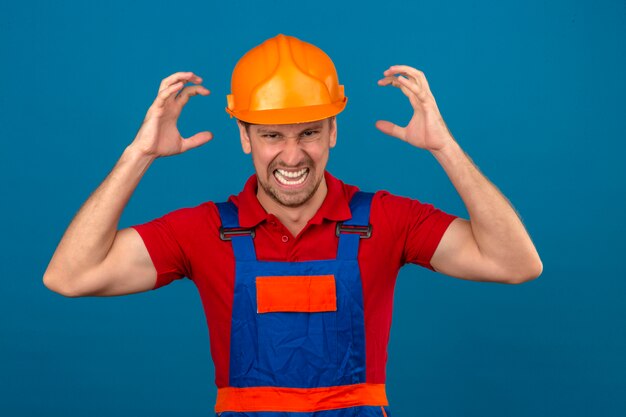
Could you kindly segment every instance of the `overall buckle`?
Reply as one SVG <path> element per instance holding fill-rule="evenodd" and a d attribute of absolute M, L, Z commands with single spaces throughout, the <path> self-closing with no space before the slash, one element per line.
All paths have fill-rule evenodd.
<path fill-rule="evenodd" d="M 231 241 L 232 237 L 236 237 L 249 235 L 253 238 L 255 238 L 255 228 L 228 228 L 220 227 L 219 229 L 220 239 L 224 241 Z"/>
<path fill-rule="evenodd" d="M 344 222 L 338 222 L 336 226 L 336 236 L 339 237 L 341 233 L 354 234 L 358 234 L 361 239 L 370 238 L 372 233 L 372 227 L 371 223 L 366 226 L 358 226 L 344 225 Z"/>

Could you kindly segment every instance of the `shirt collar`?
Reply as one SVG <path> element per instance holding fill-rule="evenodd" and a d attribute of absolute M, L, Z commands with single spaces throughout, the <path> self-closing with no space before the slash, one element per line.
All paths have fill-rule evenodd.
<path fill-rule="evenodd" d="M 324 176 L 327 187 L 327 194 L 321 206 L 309 222 L 311 224 L 321 224 L 325 219 L 333 221 L 344 221 L 351 218 L 351 212 L 349 206 L 349 200 L 356 189 L 353 191 L 344 186 L 343 182 L 334 177 L 325 170 Z M 242 191 L 236 196 L 231 196 L 229 199 L 238 207 L 240 226 L 246 228 L 251 228 L 256 226 L 271 216 L 265 210 L 261 205 L 256 196 L 258 185 L 258 181 L 256 175 L 252 175 L 247 181 Z"/>

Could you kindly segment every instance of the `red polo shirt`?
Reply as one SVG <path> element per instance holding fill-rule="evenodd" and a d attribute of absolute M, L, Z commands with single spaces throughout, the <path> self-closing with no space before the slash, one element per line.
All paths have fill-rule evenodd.
<path fill-rule="evenodd" d="M 235 273 L 235 263 L 231 243 L 219 239 L 220 218 L 215 203 L 207 202 L 196 207 L 180 209 L 145 224 L 134 226 L 144 241 L 158 274 L 155 289 L 185 276 L 193 280 L 199 291 L 204 308 L 208 325 L 217 387 L 228 387 L 231 316 Z M 361 240 L 358 257 L 362 280 L 366 335 L 366 383 L 384 383 L 388 341 L 391 323 L 393 295 L 396 277 L 400 267 L 406 263 L 415 263 L 431 269 L 430 260 L 444 232 L 455 217 L 422 202 L 378 191 L 372 201 L 370 220 L 372 227 L 372 238 Z M 250 177 L 241 193 L 229 198 L 238 208 L 241 227 L 255 227 L 256 235 L 254 242 L 258 260 L 291 262 L 330 259 L 336 258 L 338 239 L 335 234 L 336 222 L 351 218 L 349 201 L 358 188 L 344 183 L 325 172 L 328 193 L 321 207 L 297 237 L 293 237 L 275 216 L 266 212 L 256 198 L 257 184 L 256 176 Z"/>

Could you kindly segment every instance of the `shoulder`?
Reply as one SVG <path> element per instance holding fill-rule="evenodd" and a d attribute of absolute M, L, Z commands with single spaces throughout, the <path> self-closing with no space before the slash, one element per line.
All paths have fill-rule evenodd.
<path fill-rule="evenodd" d="M 330 195 L 340 196 L 349 202 L 357 192 L 365 192 L 373 194 L 371 205 L 370 215 L 375 219 L 379 221 L 385 219 L 394 223 L 406 221 L 409 217 L 415 221 L 427 217 L 434 212 L 440 212 L 432 204 L 424 203 L 417 199 L 394 194 L 386 190 L 379 190 L 375 191 L 363 190 L 354 185 L 348 184 L 328 174 L 326 177 Z"/>
<path fill-rule="evenodd" d="M 422 202 L 417 199 L 396 195 L 384 190 L 375 191 L 372 201 L 372 215 L 383 218 L 386 218 L 394 222 L 402 222 L 411 218 L 418 221 L 438 210 L 431 204 Z"/>
<path fill-rule="evenodd" d="M 187 207 L 177 209 L 145 223 L 133 226 L 142 236 L 148 229 L 166 231 L 174 235 L 186 235 L 202 229 L 219 227 L 219 216 L 217 208 L 214 202 L 205 202 L 194 207 Z"/>
<path fill-rule="evenodd" d="M 432 269 L 429 262 L 449 224 L 457 217 L 436 208 L 434 205 L 412 198 L 396 195 L 384 190 L 376 192 L 372 201 L 371 214 L 371 222 L 374 228 L 378 228 L 378 233 L 388 236 L 387 240 L 401 246 L 403 263 L 415 263 Z"/>
<path fill-rule="evenodd" d="M 209 201 L 193 207 L 186 207 L 177 209 L 161 217 L 173 222 L 196 222 L 207 217 L 217 216 L 218 211 L 215 202 Z"/>

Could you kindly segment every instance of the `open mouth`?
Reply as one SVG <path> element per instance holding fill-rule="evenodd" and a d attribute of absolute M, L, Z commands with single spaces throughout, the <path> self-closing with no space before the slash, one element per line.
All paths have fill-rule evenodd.
<path fill-rule="evenodd" d="M 281 169 L 276 169 L 273 174 L 278 183 L 282 185 L 289 186 L 296 186 L 301 184 L 305 181 L 308 176 L 309 170 L 308 168 L 304 168 L 296 171 L 292 171 Z"/>

